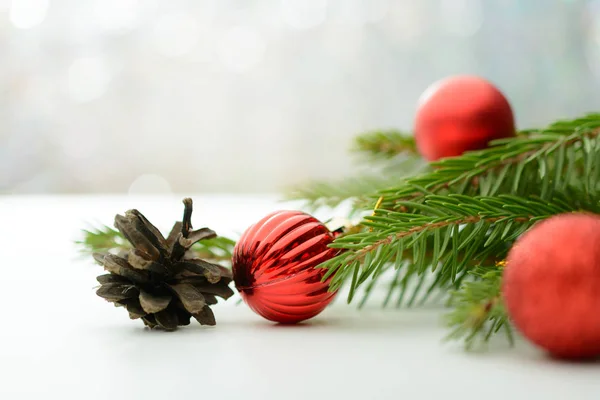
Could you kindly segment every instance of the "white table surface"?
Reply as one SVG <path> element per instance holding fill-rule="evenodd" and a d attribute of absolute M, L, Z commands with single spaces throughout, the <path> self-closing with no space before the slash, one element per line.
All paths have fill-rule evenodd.
<path fill-rule="evenodd" d="M 263 320 L 234 299 L 213 307 L 218 321 L 216 327 L 189 326 L 172 333 L 145 330 L 140 322 L 129 320 L 126 314 L 94 295 L 95 276 L 101 273 L 100 268 L 87 259 L 80 259 L 73 242 L 87 222 L 111 223 L 115 213 L 136 207 L 161 228 L 167 228 L 182 214 L 181 196 L 135 198 L 126 196 L 50 197 L 43 196 L 17 197 L 0 197 L 0 305 L 0 399 L 239 399 L 600 399 L 600 363 L 563 363 L 551 360 L 522 340 L 512 350 L 502 342 L 492 345 L 488 352 L 466 353 L 460 343 L 442 343 L 446 330 L 440 322 L 441 310 L 381 310 L 378 302 L 360 311 L 340 299 L 319 316 L 304 325 L 281 327 Z M 195 201 L 194 226 L 211 226 L 218 233 L 234 235 L 269 212 L 284 207 L 269 196 L 192 196 Z"/>

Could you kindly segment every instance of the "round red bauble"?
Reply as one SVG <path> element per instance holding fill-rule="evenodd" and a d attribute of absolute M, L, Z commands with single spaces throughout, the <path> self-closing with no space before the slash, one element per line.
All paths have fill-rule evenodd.
<path fill-rule="evenodd" d="M 416 144 L 421 155 L 428 160 L 432 161 L 447 157 L 458 156 L 467 151 L 482 149 L 486 148 L 491 140 L 515 136 L 515 126 L 513 113 L 507 100 L 504 96 L 496 87 L 486 80 L 475 76 L 454 76 L 439 81 L 433 84 L 424 92 L 419 101 L 414 127 Z"/>
<path fill-rule="evenodd" d="M 518 330 L 531 341 L 556 356 L 563 358 L 587 358 L 600 356 L 600 216 L 581 213 L 574 213 L 555 216 L 537 224 L 520 238 L 510 250 L 503 278 L 502 292 L 509 316 Z"/>
<path fill-rule="evenodd" d="M 337 251 L 328 247 L 335 237 L 321 222 L 309 215 L 298 211 L 278 211 L 267 216 L 246 230 L 234 248 L 232 263 L 234 282 L 244 301 L 258 314 L 269 320 L 281 323 L 296 323 L 316 316 L 333 300 L 335 293 L 329 291 L 329 280 L 322 282 L 326 270 L 314 268 L 319 264 L 333 257 Z"/>

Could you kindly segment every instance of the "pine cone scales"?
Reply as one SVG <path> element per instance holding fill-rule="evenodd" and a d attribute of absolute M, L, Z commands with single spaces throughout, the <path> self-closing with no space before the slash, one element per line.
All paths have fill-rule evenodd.
<path fill-rule="evenodd" d="M 217 303 L 217 296 L 226 299 L 234 294 L 229 284 L 232 280 L 231 270 L 195 257 L 195 253 L 190 249 L 193 244 L 204 239 L 216 237 L 215 232 L 207 228 L 193 231 L 191 226 L 192 200 L 187 198 L 183 202 L 185 207 L 183 221 L 176 223 L 166 239 L 138 210 L 127 211 L 124 216 L 119 215 L 115 216 L 115 226 L 134 248 L 121 255 L 95 253 L 94 258 L 109 273 L 97 277 L 100 287 L 96 294 L 117 306 L 126 308 L 131 319 L 142 319 L 143 323 L 152 328 L 158 326 L 166 330 L 173 330 L 182 325 L 188 325 L 193 317 L 202 325 L 215 325 L 214 315 L 209 306 Z"/>

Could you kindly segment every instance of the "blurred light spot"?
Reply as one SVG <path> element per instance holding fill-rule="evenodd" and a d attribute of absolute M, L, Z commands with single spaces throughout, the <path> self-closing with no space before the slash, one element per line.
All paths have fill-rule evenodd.
<path fill-rule="evenodd" d="M 89 161 L 97 151 L 100 143 L 99 136 L 96 132 L 90 129 L 83 130 L 77 129 L 75 131 L 71 130 L 72 131 L 65 132 L 63 136 L 59 138 L 61 147 L 65 156 L 74 160 L 84 160 Z"/>
<path fill-rule="evenodd" d="M 28 29 L 36 26 L 40 24 L 45 20 L 49 3 L 48 0 L 12 0 L 9 16 L 11 22 L 16 28 L 23 29 Z"/>
<path fill-rule="evenodd" d="M 353 24 L 361 24 L 378 22 L 385 18 L 388 7 L 388 0 L 348 0 L 340 3 L 340 9 L 338 17 L 342 20 L 342 22 Z"/>
<path fill-rule="evenodd" d="M 263 59 L 266 49 L 266 44 L 263 38 L 254 30 L 247 27 L 239 26 L 231 29 L 224 35 L 220 42 L 217 50 L 219 58 L 225 67 L 231 71 L 240 73 L 249 70 L 257 64 Z"/>
<path fill-rule="evenodd" d="M 320 82 L 326 76 L 330 83 L 339 82 L 346 82 L 347 88 L 356 85 L 356 75 L 362 75 L 359 71 L 363 70 L 364 63 L 356 62 L 364 53 L 366 38 L 363 30 L 350 25 L 342 25 L 328 24 L 322 30 L 319 48 L 319 52 L 311 56 L 311 58 L 319 58 L 320 68 L 316 63 L 311 66 L 317 70 L 311 71 L 312 77 L 306 77 Z M 305 59 L 303 62 L 303 69 L 308 67 L 304 67 Z M 317 77 L 324 74 L 324 77 Z M 331 64 L 326 67 L 325 64 Z"/>
<path fill-rule="evenodd" d="M 73 100 L 79 102 L 85 102 L 90 101 L 102 96 L 105 92 L 111 78 L 110 74 L 106 65 L 103 60 L 97 57 L 84 57 L 74 60 L 68 70 L 68 93 Z"/>
<path fill-rule="evenodd" d="M 451 34 L 465 37 L 474 35 L 481 27 L 483 23 L 483 12 L 481 0 L 442 0 L 440 6 L 440 13 L 443 17 L 443 25 L 446 31 Z"/>
<path fill-rule="evenodd" d="M 598 82 L 600 80 L 600 53 L 597 49 L 593 49 L 587 48 L 586 51 L 586 60 L 589 68 L 591 72 Z"/>
<path fill-rule="evenodd" d="M 406 6 L 405 2 L 392 2 L 386 13 L 386 18 L 382 22 L 382 27 L 393 41 L 400 43 L 407 48 L 420 48 L 421 45 L 417 39 L 424 34 L 431 24 L 429 21 L 430 17 L 424 15 L 425 13 L 420 6 L 415 5 L 410 7 Z"/>
<path fill-rule="evenodd" d="M 159 52 L 163 55 L 169 57 L 178 57 L 186 54 L 190 52 L 198 42 L 199 30 L 197 21 L 191 15 L 181 12 L 174 12 L 160 17 L 156 24 L 154 29 L 155 43 Z"/>
<path fill-rule="evenodd" d="M 172 193 L 171 187 L 168 181 L 164 178 L 158 175 L 154 174 L 143 174 L 134 180 L 130 186 L 128 192 L 130 195 L 143 194 L 165 194 Z"/>
<path fill-rule="evenodd" d="M 587 6 L 587 13 L 589 20 L 589 33 L 585 38 L 585 56 L 586 62 L 591 72 L 596 79 L 600 79 L 600 1 L 596 1 L 590 2 Z"/>
<path fill-rule="evenodd" d="M 600 45 L 600 1 L 594 1 L 587 5 L 590 24 L 589 29 L 589 33 L 588 37 L 592 39 L 596 45 Z"/>
<path fill-rule="evenodd" d="M 321 24 L 325 21 L 327 13 L 327 8 L 328 4 L 327 0 L 281 0 L 281 9 L 282 17 L 289 26 L 296 29 L 309 29 L 317 26 Z"/>
<path fill-rule="evenodd" d="M 57 107 L 59 105 L 56 100 L 56 85 L 54 81 L 51 77 L 43 76 L 40 74 L 38 75 L 29 77 L 25 83 L 24 87 L 21 92 L 23 100 L 23 108 L 30 115 L 37 115 L 54 118 Z"/>
<path fill-rule="evenodd" d="M 50 169 L 46 166 L 43 171 L 36 171 L 32 174 L 25 177 L 17 183 L 11 188 L 11 193 L 43 193 L 56 192 L 56 188 L 60 188 L 62 178 L 59 173 L 57 173 L 56 169 Z"/>
<path fill-rule="evenodd" d="M 197 74 L 193 78 L 194 80 L 211 79 L 209 72 L 209 70 L 216 71 L 221 69 L 220 63 L 217 59 L 217 55 L 215 51 L 216 46 L 221 33 L 214 29 L 200 24 L 200 29 L 197 42 L 194 49 L 185 59 L 193 63 L 199 63 L 206 64 L 201 68 L 206 68 L 206 74 Z"/>
<path fill-rule="evenodd" d="M 98 26 L 102 29 L 110 31 L 125 31 L 133 29 L 138 24 L 138 9 L 140 1 L 138 0 L 97 0 L 93 9 L 93 15 Z"/>
<path fill-rule="evenodd" d="M 386 17 L 389 6 L 389 0 L 362 0 L 362 4 L 364 5 L 365 9 L 365 21 L 372 23 L 378 22 L 382 20 Z"/>
<path fill-rule="evenodd" d="M 221 0 L 203 0 L 194 2 L 193 12 L 194 16 L 198 19 L 198 21 L 203 27 L 213 22 L 216 16 L 217 12 L 217 8 Z"/>

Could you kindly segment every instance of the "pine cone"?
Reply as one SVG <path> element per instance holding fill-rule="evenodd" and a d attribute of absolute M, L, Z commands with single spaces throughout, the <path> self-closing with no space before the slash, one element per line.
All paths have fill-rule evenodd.
<path fill-rule="evenodd" d="M 215 237 L 217 233 L 207 228 L 191 231 L 192 200 L 188 198 L 183 200 L 185 208 L 182 222 L 176 222 L 167 239 L 139 211 L 135 210 L 126 211 L 125 216 L 115 216 L 115 226 L 119 231 L 132 245 L 132 249 L 120 255 L 94 253 L 94 259 L 110 273 L 96 277 L 101 287 L 96 291 L 97 295 L 118 306 L 126 307 L 131 319 L 142 319 L 146 326 L 153 328 L 157 326 L 171 331 L 182 325 L 189 325 L 192 316 L 202 325 L 215 325 L 214 315 L 209 306 L 217 303 L 217 296 L 226 299 L 234 294 L 229 285 L 232 279 L 231 271 L 221 266 L 196 258 L 190 246 L 201 240 Z"/>

